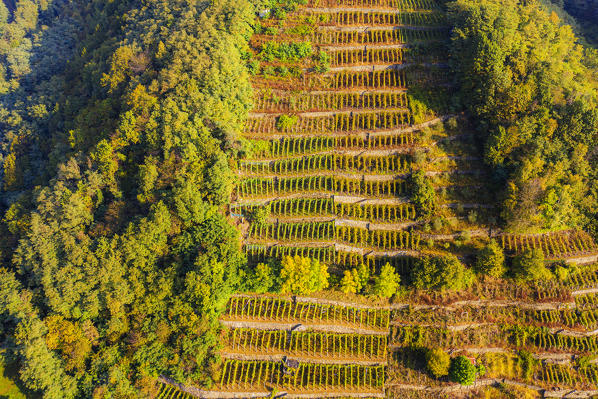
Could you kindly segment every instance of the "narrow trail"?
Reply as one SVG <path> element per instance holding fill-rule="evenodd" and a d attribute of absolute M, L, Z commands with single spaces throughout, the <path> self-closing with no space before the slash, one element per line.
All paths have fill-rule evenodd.
<path fill-rule="evenodd" d="M 448 305 L 433 305 L 403 302 L 388 304 L 373 303 L 366 305 L 346 301 L 323 298 L 299 296 L 295 296 L 296 302 L 352 307 L 364 309 L 375 309 L 402 310 L 410 308 L 414 310 L 422 310 L 447 309 L 456 311 L 465 306 L 484 307 L 500 307 L 515 306 L 527 309 L 540 310 L 557 310 L 572 309 L 576 307 L 575 302 L 543 302 L 511 300 L 471 300 L 455 301 Z M 598 287 L 591 289 L 571 292 L 572 296 L 582 295 L 588 292 L 598 292 Z M 235 297 L 242 297 L 253 298 L 257 296 L 250 294 L 236 294 Z M 280 295 L 276 295 L 277 298 L 283 298 L 289 300 L 294 299 L 290 296 Z"/>
<path fill-rule="evenodd" d="M 384 328 L 377 329 L 373 328 L 365 328 L 352 325 L 330 324 L 313 323 L 304 321 L 282 322 L 262 320 L 242 320 L 223 317 L 219 320 L 223 326 L 234 328 L 250 328 L 260 330 L 290 330 L 294 328 L 297 331 L 311 330 L 325 332 L 352 334 L 381 335 L 388 335 L 388 330 Z"/>
<path fill-rule="evenodd" d="M 312 356 L 301 354 L 294 354 L 288 351 L 283 351 L 271 348 L 267 350 L 268 354 L 253 350 L 251 354 L 237 352 L 228 348 L 219 352 L 221 356 L 228 359 L 243 360 L 254 360 L 280 362 L 286 357 L 303 363 L 326 364 L 333 364 L 338 365 L 353 364 L 367 366 L 385 365 L 387 361 L 385 357 L 381 358 L 375 358 L 363 359 L 359 357 L 342 357 L 336 358 L 334 354 L 319 354 Z"/>
<path fill-rule="evenodd" d="M 523 383 L 518 381 L 506 379 L 487 378 L 477 380 L 472 386 L 463 386 L 456 384 L 447 386 L 435 387 L 419 385 L 391 383 L 386 384 L 387 387 L 392 387 L 396 389 L 407 390 L 416 390 L 436 393 L 440 394 L 459 393 L 463 393 L 486 386 L 503 384 L 517 386 L 537 391 L 545 398 L 578 398 L 576 399 L 589 398 L 598 394 L 598 390 L 578 390 L 569 388 L 563 389 L 556 388 L 550 389 L 535 385 Z"/>
<path fill-rule="evenodd" d="M 333 73 L 343 71 L 379 71 L 392 69 L 396 70 L 400 70 L 409 68 L 414 67 L 428 67 L 449 68 L 449 65 L 445 63 L 427 63 L 408 62 L 404 63 L 388 63 L 370 64 L 351 66 L 337 66 L 329 68 L 329 73 Z"/>
<path fill-rule="evenodd" d="M 345 170 L 339 169 L 331 169 L 332 170 L 306 171 L 301 171 L 285 173 L 265 172 L 253 172 L 237 171 L 237 175 L 241 177 L 252 178 L 276 178 L 280 179 L 292 177 L 307 177 L 330 176 L 337 176 L 350 179 L 369 181 L 390 181 L 409 178 L 412 174 L 411 172 L 382 174 L 378 174 L 374 171 L 367 173 L 350 173 Z M 441 171 L 426 171 L 425 176 L 453 175 L 479 175 L 484 172 L 481 170 L 474 170 L 453 169 Z"/>
<path fill-rule="evenodd" d="M 378 13 L 397 14 L 403 12 L 417 12 L 423 14 L 428 14 L 437 13 L 438 11 L 433 9 L 420 7 L 414 8 L 405 7 L 400 9 L 400 10 L 395 7 L 385 6 L 366 7 L 360 6 L 354 6 L 356 7 L 334 5 L 329 7 L 311 7 L 309 6 L 301 8 L 301 12 L 310 13 L 326 13 L 349 12 Z"/>
<path fill-rule="evenodd" d="M 378 223 L 361 220 L 343 218 L 339 218 L 334 215 L 328 215 L 326 216 L 301 216 L 289 217 L 271 216 L 266 220 L 270 223 L 306 223 L 333 222 L 337 226 L 348 226 L 362 228 L 371 231 L 401 231 L 413 226 L 420 225 L 422 222 L 414 221 L 408 221 L 393 223 L 378 222 Z"/>
<path fill-rule="evenodd" d="M 397 30 L 404 29 L 417 31 L 436 30 L 447 30 L 451 27 L 447 26 L 427 25 L 413 25 L 401 24 L 397 25 L 369 24 L 358 24 L 354 25 L 349 25 L 335 26 L 331 25 L 321 26 L 318 27 L 318 31 L 329 31 L 350 32 L 355 31 L 360 32 L 364 32 L 370 30 L 374 30 L 378 31 L 383 30 Z"/>
<path fill-rule="evenodd" d="M 374 114 L 382 112 L 402 112 L 406 113 L 410 110 L 406 107 L 391 107 L 387 108 L 352 108 L 321 111 L 299 111 L 293 112 L 293 114 L 302 117 L 331 117 L 335 115 L 356 114 L 362 115 L 363 114 Z M 249 118 L 256 118 L 275 117 L 287 113 L 283 112 L 249 112 Z"/>
<path fill-rule="evenodd" d="M 405 154 L 418 150 L 426 152 L 428 148 L 411 144 L 406 144 L 389 147 L 391 148 L 349 148 L 343 149 L 342 147 L 328 150 L 302 153 L 297 153 L 287 156 L 282 155 L 277 157 L 247 158 L 240 161 L 240 162 L 253 163 L 263 163 L 277 161 L 292 158 L 297 158 L 307 156 L 332 155 L 335 154 L 339 155 L 358 156 L 389 156 Z"/>
<path fill-rule="evenodd" d="M 369 49 L 404 49 L 408 48 L 413 47 L 413 42 L 409 43 L 390 43 L 392 44 L 384 43 L 378 43 L 356 44 L 351 43 L 349 44 L 320 44 L 319 47 L 325 50 L 330 52 L 350 50 L 362 50 L 366 51 Z"/>
<path fill-rule="evenodd" d="M 425 122 L 407 127 L 403 127 L 392 129 L 388 129 L 375 131 L 369 130 L 365 130 L 346 132 L 322 132 L 317 134 L 318 136 L 325 137 L 352 136 L 358 136 L 364 138 L 382 136 L 391 136 L 400 135 L 406 133 L 413 133 L 442 122 L 444 122 L 451 118 L 457 116 L 453 114 L 438 117 Z M 246 137 L 251 138 L 264 138 L 272 140 L 279 139 L 299 138 L 314 137 L 313 133 L 309 134 L 303 133 L 293 133 L 291 134 L 279 132 L 277 133 L 260 134 L 252 133 L 245 134 Z"/>
<path fill-rule="evenodd" d="M 321 170 L 316 172 L 306 171 L 299 171 L 292 173 L 273 173 L 269 172 L 259 173 L 246 173 L 241 171 L 237 171 L 237 176 L 248 178 L 276 178 L 278 179 L 304 177 L 318 177 L 335 176 L 347 179 L 384 182 L 404 179 L 410 176 L 410 173 L 402 173 L 383 175 L 372 172 L 370 174 L 362 173 L 351 173 L 339 170 Z"/>
<path fill-rule="evenodd" d="M 397 321 L 391 321 L 390 326 L 413 326 L 437 328 L 441 328 L 456 332 L 470 329 L 474 329 L 482 327 L 497 324 L 494 322 L 472 322 L 453 325 L 447 325 L 443 322 L 437 323 L 405 323 Z M 598 329 L 589 332 L 579 331 L 563 328 L 550 327 L 546 330 L 552 334 L 575 337 L 592 337 L 598 335 Z"/>
<path fill-rule="evenodd" d="M 206 399 L 228 399 L 271 398 L 271 391 L 261 390 L 244 391 L 242 390 L 234 391 L 232 389 L 222 390 L 203 390 L 178 383 L 171 379 L 161 376 L 157 380 L 165 384 L 171 385 L 197 398 Z M 385 398 L 385 394 L 379 390 L 370 390 L 362 389 L 359 391 L 355 389 L 349 390 L 340 388 L 336 390 L 330 388 L 326 391 L 312 392 L 308 389 L 304 389 L 305 393 L 294 393 L 283 390 L 277 391 L 277 394 L 285 398 L 294 399 L 309 399 L 332 398 L 345 397 L 369 399 L 370 398 Z"/>
<path fill-rule="evenodd" d="M 332 247 L 337 251 L 356 253 L 366 256 L 383 257 L 403 257 L 408 256 L 415 257 L 426 253 L 426 251 L 404 249 L 400 250 L 380 250 L 380 248 L 368 247 L 357 247 L 331 239 L 324 239 L 320 241 L 301 241 L 299 246 L 295 241 L 285 241 L 270 239 L 265 240 L 261 239 L 246 238 L 245 243 L 250 245 L 254 244 L 269 247 L 279 246 L 307 248 L 321 248 Z"/>
<path fill-rule="evenodd" d="M 565 352 L 560 353 L 546 352 L 531 352 L 532 356 L 537 359 L 548 363 L 569 365 L 570 364 L 574 364 L 579 355 L 577 354 Z M 519 355 L 519 350 L 515 349 L 497 347 L 479 348 L 472 348 L 466 347 L 461 349 L 457 349 L 450 351 L 451 354 L 456 353 L 472 353 L 476 354 L 495 353 L 502 353 L 515 355 Z M 598 364 L 598 359 L 593 359 L 588 363 L 593 364 Z"/>

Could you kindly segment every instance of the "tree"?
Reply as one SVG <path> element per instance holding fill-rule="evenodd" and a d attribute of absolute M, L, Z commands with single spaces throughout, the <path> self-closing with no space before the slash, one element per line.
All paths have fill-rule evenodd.
<path fill-rule="evenodd" d="M 400 285 L 400 277 L 393 267 L 387 262 L 382 268 L 380 274 L 375 278 L 374 285 L 372 290 L 373 294 L 385 298 L 389 298 L 394 295 L 397 291 Z"/>
<path fill-rule="evenodd" d="M 367 285 L 369 280 L 370 274 L 368 267 L 362 263 L 356 268 L 349 270 L 344 271 L 343 277 L 340 283 L 341 287 L 341 291 L 347 293 L 358 293 L 362 291 Z"/>
<path fill-rule="evenodd" d="M 285 256 L 282 261 L 281 266 L 282 266 L 280 274 L 281 284 L 281 292 L 304 295 L 327 288 L 329 284 L 328 282 L 329 274 L 326 265 L 321 263 L 317 259 L 313 259 L 296 255 L 297 256 Z"/>
<path fill-rule="evenodd" d="M 546 267 L 544 261 L 544 255 L 541 249 L 535 248 L 537 249 L 526 250 L 522 253 L 514 257 L 512 263 L 512 270 L 514 277 L 518 280 L 523 281 L 546 280 L 550 279 L 553 277 L 551 272 Z"/>
<path fill-rule="evenodd" d="M 433 376 L 437 378 L 448 375 L 451 362 L 450 356 L 446 352 L 440 348 L 432 348 L 434 349 L 429 349 L 426 353 L 427 369 Z"/>
<path fill-rule="evenodd" d="M 592 167 L 579 168 L 579 163 L 571 160 L 582 159 L 576 155 L 584 152 L 582 145 L 595 148 L 598 137 L 598 102 L 596 76 L 597 66 L 592 60 L 596 52 L 580 45 L 571 27 L 563 23 L 555 13 L 548 12 L 543 1 L 493 0 L 457 0 L 449 4 L 449 16 L 454 27 L 450 51 L 453 62 L 452 67 L 460 88 L 459 99 L 471 115 L 484 144 L 486 162 L 494 168 L 496 180 L 502 189 L 503 204 L 502 215 L 508 230 L 521 233 L 537 232 L 541 229 L 564 229 L 578 226 L 586 220 L 595 220 L 598 211 L 593 204 L 597 203 L 595 181 L 591 176 Z"/>
<path fill-rule="evenodd" d="M 457 356 L 451 360 L 449 371 L 449 377 L 451 381 L 456 382 L 462 385 L 471 385 L 474 383 L 476 376 L 476 368 L 468 358 L 464 356 Z"/>
<path fill-rule="evenodd" d="M 362 288 L 360 280 L 358 275 L 356 269 L 349 270 L 345 270 L 343 274 L 343 278 L 342 278 L 340 283 L 341 287 L 341 291 L 345 293 L 358 293 Z"/>
<path fill-rule="evenodd" d="M 438 289 L 459 290 L 470 286 L 474 281 L 473 273 L 462 264 L 452 253 L 451 255 L 432 257 L 426 256 L 421 258 L 416 261 L 412 271 L 412 282 L 415 288 L 422 289 Z"/>
<path fill-rule="evenodd" d="M 270 291 L 273 286 L 274 286 L 275 280 L 274 274 L 271 266 L 267 264 L 263 263 L 258 263 L 255 268 L 254 272 L 249 278 L 249 286 L 254 292 L 259 293 L 264 293 Z"/>
<path fill-rule="evenodd" d="M 476 260 L 475 268 L 478 273 L 485 274 L 494 277 L 502 277 L 506 270 L 505 265 L 505 257 L 502 249 L 496 241 L 493 239 L 478 252 Z"/>
<path fill-rule="evenodd" d="M 264 205 L 266 206 L 260 206 L 255 209 L 252 213 L 251 215 L 251 219 L 252 223 L 258 227 L 264 227 L 267 225 L 267 221 L 270 215 L 270 209 L 268 205 Z"/>
<path fill-rule="evenodd" d="M 289 116 L 291 115 L 282 115 L 280 116 L 279 116 L 276 122 L 276 128 L 281 131 L 285 131 L 290 129 L 294 126 L 295 126 L 299 118 L 295 115 Z"/>
<path fill-rule="evenodd" d="M 419 170 L 411 174 L 411 198 L 416 208 L 419 218 L 428 218 L 433 215 L 437 207 L 437 203 L 436 192 L 429 179 L 423 170 Z"/>

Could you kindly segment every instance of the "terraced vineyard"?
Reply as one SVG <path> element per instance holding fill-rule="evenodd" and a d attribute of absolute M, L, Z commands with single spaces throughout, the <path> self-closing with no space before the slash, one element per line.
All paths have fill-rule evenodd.
<path fill-rule="evenodd" d="M 487 238 L 494 236 L 509 255 L 527 248 L 541 248 L 548 259 L 579 258 L 592 261 L 597 251 L 596 245 L 586 233 L 573 231 L 532 236 L 503 235 L 496 227 L 495 198 L 485 189 L 486 171 L 464 119 L 457 125 L 449 107 L 451 88 L 446 61 L 448 28 L 442 4 L 435 1 L 330 1 L 312 1 L 280 20 L 276 18 L 260 19 L 261 27 L 251 40 L 257 65 L 254 69 L 255 104 L 243 134 L 250 148 L 237 163 L 239 182 L 230 211 L 232 215 L 250 219 L 257 209 L 268 209 L 269 217 L 266 224 L 245 226 L 244 245 L 250 260 L 256 262 L 288 255 L 301 255 L 317 258 L 342 270 L 364 262 L 373 268 L 389 261 L 403 274 L 409 271 L 410 257 L 447 251 L 467 256 L 468 248 L 456 246 L 454 241 L 459 235 Z M 410 175 L 417 170 L 422 170 L 435 188 L 440 204 L 435 221 L 421 217 L 411 200 Z"/>
<path fill-rule="evenodd" d="M 598 364 L 595 356 L 598 351 L 598 269 L 594 264 L 582 268 L 562 282 L 515 283 L 511 281 L 479 282 L 464 292 L 414 292 L 389 305 L 377 306 L 354 305 L 312 298 L 248 295 L 239 295 L 232 298 L 221 321 L 224 327 L 221 354 L 224 359 L 218 382 L 209 392 L 166 383 L 161 388 L 159 398 L 202 397 L 206 398 L 267 397 L 272 392 L 285 393 L 288 397 L 329 398 L 368 397 L 405 398 L 566 397 L 589 398 L 598 393 Z M 426 368 L 425 353 L 429 348 L 442 349 L 453 356 L 464 355 L 485 367 L 485 371 L 472 386 L 461 386 L 442 378 L 433 378 Z"/>
<path fill-rule="evenodd" d="M 266 206 L 270 211 L 270 219 L 265 226 L 251 226 L 246 232 L 245 247 L 250 259 L 257 261 L 270 257 L 299 254 L 307 255 L 343 268 L 365 262 L 372 267 L 388 260 L 405 270 L 410 262 L 404 256 L 417 254 L 421 247 L 421 236 L 409 230 L 418 216 L 414 206 L 409 203 L 408 177 L 414 167 L 413 150 L 422 147 L 418 126 L 426 120 L 415 120 L 410 108 L 409 85 L 423 78 L 436 82 L 444 82 L 445 68 L 440 57 L 447 31 L 443 13 L 435 1 L 357 2 L 312 2 L 290 14 L 282 25 L 271 19 L 262 20 L 262 31 L 251 38 L 257 57 L 274 41 L 300 44 L 308 31 L 310 44 L 329 61 L 329 71 L 320 71 L 308 60 L 282 63 L 275 60 L 262 61 L 260 70 L 254 78 L 255 106 L 244 133 L 254 149 L 238 164 L 239 182 L 236 200 L 231 207 L 232 214 L 248 216 L 256 209 Z M 271 69 L 287 71 L 298 70 L 302 73 L 270 75 Z M 380 223 L 374 229 L 371 223 Z"/>
<path fill-rule="evenodd" d="M 537 247 L 550 259 L 581 258 L 589 262 L 598 249 L 590 236 L 577 230 L 526 236 L 502 233 L 493 220 L 495 200 L 485 187 L 487 174 L 464 117 L 449 114 L 450 86 L 446 56 L 448 30 L 442 5 L 432 0 L 311 0 L 283 19 L 260 19 L 261 29 L 252 37 L 253 57 L 261 62 L 254 69 L 255 104 L 243 134 L 250 148 L 236 164 L 239 180 L 230 210 L 243 230 L 245 251 L 251 264 L 295 254 L 321 260 L 336 273 L 365 263 L 374 273 L 387 261 L 402 275 L 408 275 L 417 256 L 453 252 L 463 258 L 469 257 L 467 241 L 495 239 L 509 256 Z M 597 388 L 598 367 L 589 356 L 598 351 L 598 275 L 595 267 L 587 267 L 557 283 L 480 282 L 463 293 L 416 293 L 404 295 L 402 303 L 373 307 L 319 301 L 315 299 L 235 295 L 220 322 L 225 327 L 221 339 L 223 364 L 211 391 L 184 390 L 201 397 L 264 397 L 279 392 L 292 397 L 319 398 L 361 397 L 418 398 L 500 397 L 501 390 L 516 390 L 512 397 L 561 395 L 575 388 L 586 398 Z M 425 348 L 441 348 L 453 354 L 466 354 L 485 366 L 488 373 L 472 387 L 461 387 L 443 378 L 432 378 L 425 369 Z M 420 169 L 431 182 L 439 202 L 437 221 L 422 216 L 411 199 L 410 176 Z M 312 56 L 288 56 L 283 60 L 265 53 L 302 50 Z M 246 223 L 260 208 L 269 210 L 265 223 Z M 160 397 L 171 398 L 175 389 L 167 384 Z"/>

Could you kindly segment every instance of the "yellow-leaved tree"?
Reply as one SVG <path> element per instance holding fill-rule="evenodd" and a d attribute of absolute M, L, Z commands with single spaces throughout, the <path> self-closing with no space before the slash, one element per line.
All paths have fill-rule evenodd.
<path fill-rule="evenodd" d="M 329 276 L 327 265 L 323 264 L 318 260 L 304 257 L 298 256 L 287 256 L 283 258 L 281 266 L 282 266 L 280 274 L 281 282 L 281 293 L 303 294 L 307 294 L 327 288 L 329 284 L 328 280 Z"/>

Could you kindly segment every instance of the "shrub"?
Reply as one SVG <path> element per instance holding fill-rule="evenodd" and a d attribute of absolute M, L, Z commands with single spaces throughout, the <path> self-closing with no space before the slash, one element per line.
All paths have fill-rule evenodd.
<path fill-rule="evenodd" d="M 469 223 L 474 224 L 477 222 L 478 216 L 477 212 L 475 210 L 471 210 L 468 214 L 467 219 Z"/>
<path fill-rule="evenodd" d="M 449 371 L 449 377 L 451 381 L 458 383 L 462 385 L 471 385 L 474 383 L 476 376 L 476 368 L 469 359 L 464 356 L 458 356 L 453 358 L 450 364 Z"/>
<path fill-rule="evenodd" d="M 284 131 L 289 129 L 296 125 L 298 118 L 296 115 L 291 116 L 289 115 L 283 115 L 279 116 L 276 122 L 276 128 L 281 131 Z"/>
<path fill-rule="evenodd" d="M 247 67 L 250 74 L 251 75 L 256 75 L 259 73 L 260 69 L 260 62 L 257 60 L 253 60 L 249 62 Z"/>
<path fill-rule="evenodd" d="M 503 276 L 506 270 L 505 265 L 505 257 L 502 249 L 495 240 L 492 240 L 478 252 L 475 265 L 475 268 L 478 273 L 485 274 L 494 277 L 499 277 Z"/>
<path fill-rule="evenodd" d="M 427 218 L 435 212 L 437 207 L 437 202 L 435 190 L 428 178 L 422 170 L 418 170 L 411 175 L 411 197 L 420 218 Z"/>
<path fill-rule="evenodd" d="M 372 292 L 375 295 L 385 298 L 389 298 L 394 295 L 397 291 L 399 287 L 400 283 L 400 276 L 396 272 L 394 268 L 387 262 L 382 268 L 379 276 L 376 276 Z"/>
<path fill-rule="evenodd" d="M 287 256 L 282 259 L 280 276 L 282 293 L 307 294 L 327 288 L 329 284 L 328 280 L 329 276 L 327 266 L 319 262 L 319 260 L 298 256 Z"/>
<path fill-rule="evenodd" d="M 251 290 L 257 293 L 264 293 L 269 291 L 273 288 L 275 281 L 274 274 L 271 266 L 267 264 L 263 263 L 259 263 L 255 268 L 252 275 L 249 276 L 249 286 Z"/>
<path fill-rule="evenodd" d="M 264 76 L 274 76 L 275 74 L 275 68 L 272 66 L 268 65 L 263 67 L 262 72 Z"/>
<path fill-rule="evenodd" d="M 432 375 L 437 378 L 448 375 L 451 361 L 450 356 L 443 350 L 439 348 L 429 349 L 426 354 L 427 368 Z"/>
<path fill-rule="evenodd" d="M 276 68 L 276 72 L 278 75 L 282 77 L 286 77 L 290 74 L 289 69 L 285 66 L 280 66 Z"/>
<path fill-rule="evenodd" d="M 416 289 L 450 289 L 457 290 L 465 288 L 469 286 L 473 283 L 473 273 L 468 269 L 453 255 L 433 257 L 426 256 L 417 260 L 412 271 L 412 282 Z"/>
<path fill-rule="evenodd" d="M 327 73 L 330 67 L 330 58 L 329 54 L 321 50 L 318 54 L 316 61 L 316 64 L 314 68 L 315 72 L 322 73 Z"/>
<path fill-rule="evenodd" d="M 512 264 L 512 270 L 515 278 L 520 281 L 530 281 L 546 279 L 551 279 L 552 275 L 546 267 L 544 263 L 544 255 L 541 249 L 535 248 L 537 249 L 527 250 L 520 254 L 514 257 Z"/>
<path fill-rule="evenodd" d="M 265 227 L 267 224 L 267 219 L 269 218 L 270 214 L 270 210 L 269 206 L 262 206 L 258 207 L 252 212 L 251 217 L 251 222 L 255 225 L 259 227 Z"/>
<path fill-rule="evenodd" d="M 356 268 L 351 270 L 345 270 L 343 276 L 340 283 L 341 287 L 340 288 L 342 292 L 347 293 L 358 293 L 362 288 L 358 274 Z"/>

